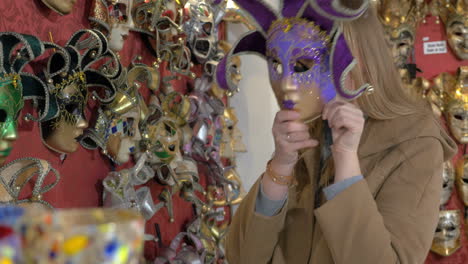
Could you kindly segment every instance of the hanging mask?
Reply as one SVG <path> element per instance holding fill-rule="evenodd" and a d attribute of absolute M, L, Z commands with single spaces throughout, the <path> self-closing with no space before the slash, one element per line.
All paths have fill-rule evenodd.
<path fill-rule="evenodd" d="M 461 66 L 458 71 L 458 76 L 456 79 L 446 74 L 447 78 L 443 78 L 444 82 L 444 86 L 447 96 L 445 99 L 446 104 L 445 109 L 449 127 L 452 134 L 457 141 L 462 144 L 468 143 L 468 66 Z M 438 80 L 436 78 L 435 83 L 437 84 Z"/>
<path fill-rule="evenodd" d="M 433 84 L 428 94 L 428 99 L 432 106 L 433 111 L 436 116 L 441 116 L 443 112 L 446 112 L 446 101 L 450 96 L 448 92 L 454 84 L 455 81 L 453 76 L 447 73 L 441 73 L 440 75 L 433 79 Z"/>
<path fill-rule="evenodd" d="M 44 52 L 44 45 L 34 36 L 20 34 L 9 32 L 0 32 L 0 44 L 3 49 L 0 60 L 0 165 L 2 165 L 11 152 L 13 143 L 18 138 L 17 125 L 17 119 L 24 104 L 22 100 L 32 99 L 35 95 L 44 95 L 44 89 L 33 89 L 38 82 L 36 77 L 28 73 L 22 71 L 26 65 Z"/>
<path fill-rule="evenodd" d="M 222 120 L 222 138 L 221 142 L 220 153 L 221 157 L 230 159 L 235 161 L 235 152 L 246 152 L 246 147 L 242 140 L 242 135 L 240 131 L 237 126 L 238 121 L 236 113 L 234 108 L 229 107 L 225 109 L 224 114 Z"/>
<path fill-rule="evenodd" d="M 464 0 L 451 0 L 446 2 L 445 0 L 446 4 L 441 6 L 440 15 L 445 25 L 447 35 L 448 43 L 456 57 L 460 60 L 468 60 L 468 3 Z"/>
<path fill-rule="evenodd" d="M 61 15 L 66 15 L 72 12 L 77 1 L 78 0 L 42 0 L 42 1 L 47 7 Z"/>
<path fill-rule="evenodd" d="M 452 161 L 446 161 L 448 162 L 444 162 L 442 176 L 443 182 L 442 197 L 441 195 L 440 206 L 446 205 L 445 204 L 447 203 L 451 196 L 455 181 L 455 171 L 451 162 Z"/>
<path fill-rule="evenodd" d="M 64 48 L 50 44 L 55 51 L 49 58 L 48 65 L 44 73 L 42 86 L 47 90 L 46 97 L 38 98 L 40 116 L 37 118 L 27 114 L 26 118 L 41 122 L 41 134 L 44 144 L 49 148 L 57 152 L 64 154 L 75 152 L 78 148 L 78 139 L 88 125 L 84 113 L 85 108 L 88 97 L 88 87 L 106 88 L 105 97 L 101 97 L 97 90 L 93 91 L 93 97 L 104 103 L 108 103 L 115 97 L 115 88 L 108 77 L 93 68 L 94 65 L 110 57 L 116 59 L 114 54 L 107 49 L 107 42 L 104 35 L 97 31 L 89 30 L 80 30 L 73 35 Z M 83 48 L 82 42 L 93 44 Z"/>
<path fill-rule="evenodd" d="M 465 155 L 459 162 L 457 165 L 456 172 L 456 183 L 458 191 L 458 193 L 465 206 L 468 206 L 468 156 Z"/>
<path fill-rule="evenodd" d="M 237 56 L 232 56 L 228 64 L 228 74 L 227 78 L 229 83 L 236 87 L 238 86 L 242 78 L 240 71 L 241 65 L 241 59 Z M 223 99 L 225 95 L 230 96 L 234 95 L 232 93 L 220 88 L 215 80 L 211 86 L 211 91 L 214 96 L 220 99 Z M 221 39 L 218 43 L 218 49 L 224 53 L 223 56 L 228 54 L 232 48 L 232 45 L 228 42 Z M 216 77 L 216 75 L 213 76 Z"/>
<path fill-rule="evenodd" d="M 163 119 L 153 125 L 147 125 L 144 138 L 145 138 L 146 145 L 143 149 L 149 150 L 155 157 L 157 162 L 161 162 L 167 164 L 171 163 L 174 160 L 181 160 L 180 145 L 181 137 L 177 127 L 175 123 L 167 119 Z"/>
<path fill-rule="evenodd" d="M 131 14 L 133 0 L 93 0 L 89 19 L 93 25 L 95 27 L 104 33 L 108 36 L 109 47 L 112 51 L 117 52 L 123 49 L 125 40 L 128 38 L 129 30 L 134 27 L 133 18 Z"/>
<path fill-rule="evenodd" d="M 202 64 L 211 59 L 216 53 L 217 33 L 218 35 L 217 24 L 215 24 L 215 19 L 212 5 L 211 5 L 204 1 L 199 1 L 189 0 L 185 6 L 185 11 L 190 18 L 184 25 L 184 31 L 187 32 L 187 40 L 193 54 L 198 62 Z"/>
<path fill-rule="evenodd" d="M 377 0 L 379 1 L 373 1 L 379 14 L 380 19 L 384 27 L 387 39 L 392 51 L 394 62 L 398 68 L 402 68 L 411 61 L 414 51 L 414 45 L 416 29 L 419 22 L 424 18 L 425 14 L 423 10 L 426 7 L 424 1 L 392 0 Z"/>
<path fill-rule="evenodd" d="M 117 89 L 116 95 L 113 101 L 109 104 L 102 105 L 94 128 L 87 129 L 80 141 L 84 147 L 90 149 L 101 148 L 103 153 L 107 155 L 112 161 L 118 164 L 126 163 L 130 160 L 130 156 L 135 150 L 137 144 L 141 139 L 140 131 L 139 127 L 141 122 L 146 119 L 149 111 L 139 90 L 142 84 L 150 85 L 153 81 L 152 69 L 144 65 L 133 65 L 128 71 L 124 69 L 119 77 L 113 81 Z"/>
<path fill-rule="evenodd" d="M 455 252 L 461 247 L 460 232 L 460 212 L 457 210 L 450 210 L 448 211 L 441 211 L 439 214 L 439 221 L 435 233 L 431 249 L 431 251 L 439 255 L 444 256 L 450 256 Z"/>
<path fill-rule="evenodd" d="M 363 94 L 371 85 L 365 84 L 354 90 L 350 90 L 345 87 L 345 80 L 351 68 L 355 66 L 356 62 L 337 23 L 344 20 L 350 21 L 358 18 L 365 13 L 368 7 L 368 1 L 361 1 L 352 8 L 343 6 L 340 2 L 332 0 L 322 1 L 303 1 L 302 5 L 292 1 L 281 1 L 281 14 L 276 13 L 262 1 L 234 0 L 235 3 L 249 13 L 250 17 L 255 18 L 256 27 L 257 31 L 248 32 L 236 43 L 230 53 L 219 62 L 216 74 L 216 80 L 220 88 L 233 92 L 237 89 L 236 85 L 228 81 L 228 62 L 233 55 L 250 52 L 267 58 L 271 84 L 279 105 L 283 109 L 297 110 L 300 114 L 302 121 L 311 121 L 320 116 L 324 105 L 334 98 L 337 94 L 347 100 L 352 100 Z"/>

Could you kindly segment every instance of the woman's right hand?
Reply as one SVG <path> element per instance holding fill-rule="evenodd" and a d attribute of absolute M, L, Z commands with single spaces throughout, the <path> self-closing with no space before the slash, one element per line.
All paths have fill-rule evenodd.
<path fill-rule="evenodd" d="M 272 129 L 275 145 L 275 152 L 270 165 L 272 170 L 279 175 L 288 176 L 292 174 L 295 165 L 298 160 L 299 154 L 299 150 L 307 148 L 318 146 L 318 141 L 314 139 L 311 139 L 308 126 L 299 120 L 300 116 L 299 112 L 288 110 L 281 110 L 276 115 Z"/>

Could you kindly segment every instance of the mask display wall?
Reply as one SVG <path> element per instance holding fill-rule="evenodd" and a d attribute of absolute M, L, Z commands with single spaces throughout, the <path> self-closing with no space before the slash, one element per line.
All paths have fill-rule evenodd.
<path fill-rule="evenodd" d="M 445 96 L 443 96 L 445 105 L 445 112 L 450 130 L 453 136 L 459 143 L 464 144 L 468 143 L 468 71 L 468 67 L 464 66 L 459 68 L 458 73 L 456 78 L 447 74 L 440 76 L 434 81 L 436 85 L 442 85 L 444 88 Z"/>
<path fill-rule="evenodd" d="M 149 87 L 153 80 L 152 69 L 144 65 L 135 65 L 128 69 L 124 69 L 121 74 L 114 82 L 117 91 L 114 99 L 111 103 L 102 105 L 97 118 L 96 123 L 93 128 L 87 129 L 80 141 L 83 146 L 88 149 L 100 148 L 114 163 L 121 164 L 130 161 L 130 154 L 135 151 L 135 147 L 141 138 L 140 129 L 140 122 L 146 118 L 148 110 L 143 98 L 139 92 L 139 88 L 144 84 L 148 84 L 144 87 Z"/>
<path fill-rule="evenodd" d="M 43 3 L 48 7 L 55 12 L 56 12 L 61 15 L 66 15 L 72 12 L 77 1 L 78 0 L 42 0 Z"/>
<path fill-rule="evenodd" d="M 130 29 L 134 27 L 133 17 L 131 13 L 133 2 L 133 0 L 93 0 L 89 19 L 95 27 L 107 35 L 110 49 L 115 52 L 119 52 L 123 49 L 126 38 L 127 39 Z"/>
<path fill-rule="evenodd" d="M 460 60 L 468 60 L 468 3 L 464 0 L 447 0 L 439 11 L 442 19 L 445 25 L 447 37 L 449 45 L 456 57 Z"/>
<path fill-rule="evenodd" d="M 460 213 L 458 210 L 449 210 L 447 211 L 441 211 L 439 214 L 439 221 L 435 233 L 434 239 L 432 244 L 431 251 L 439 255 L 444 256 L 449 256 L 458 250 L 461 246 L 461 242 L 460 237 L 461 233 L 460 228 L 460 220 L 461 222 Z"/>
<path fill-rule="evenodd" d="M 97 91 L 93 91 L 93 97 L 102 102 L 109 103 L 115 97 L 115 90 L 114 86 L 108 77 L 115 77 L 114 74 L 107 76 L 92 68 L 93 64 L 107 59 L 116 60 L 116 56 L 107 49 L 107 42 L 104 35 L 98 31 L 86 30 L 80 30 L 72 36 L 64 48 L 55 45 L 49 44 L 55 51 L 49 58 L 47 67 L 44 71 L 42 86 L 37 88 L 46 90 L 45 96 L 38 96 L 40 117 L 36 118 L 29 114 L 27 118 L 40 122 L 42 140 L 47 147 L 57 152 L 65 154 L 74 152 L 79 148 L 78 139 L 83 133 L 88 124 L 84 113 L 88 97 L 88 87 L 97 87 L 105 90 L 105 97 L 100 96 Z M 78 48 L 80 41 L 94 44 L 83 49 L 83 56 Z"/>

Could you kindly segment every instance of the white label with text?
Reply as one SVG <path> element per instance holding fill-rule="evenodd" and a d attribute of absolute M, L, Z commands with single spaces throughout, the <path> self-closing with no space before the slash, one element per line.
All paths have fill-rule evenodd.
<path fill-rule="evenodd" d="M 425 55 L 434 54 L 443 54 L 447 53 L 447 45 L 446 41 L 434 41 L 432 42 L 427 42 L 423 43 L 424 47 L 424 53 Z"/>

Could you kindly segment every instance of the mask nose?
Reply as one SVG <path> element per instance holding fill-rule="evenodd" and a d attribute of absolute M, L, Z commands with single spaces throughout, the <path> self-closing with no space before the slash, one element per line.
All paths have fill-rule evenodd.
<path fill-rule="evenodd" d="M 281 88 L 284 93 L 288 93 L 297 91 L 297 85 L 293 80 L 291 76 L 286 76 L 281 83 Z"/>
<path fill-rule="evenodd" d="M 82 129 L 86 129 L 88 126 L 89 125 L 87 121 L 82 117 L 80 117 L 77 122 L 76 127 Z"/>
<path fill-rule="evenodd" d="M 5 133 L 2 138 L 3 140 L 14 141 L 18 138 L 16 127 L 16 123 L 14 122 L 10 122 L 5 129 Z"/>

